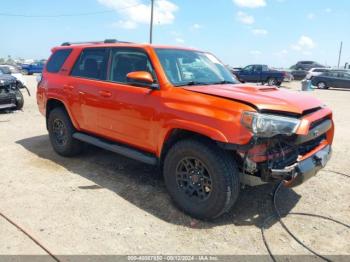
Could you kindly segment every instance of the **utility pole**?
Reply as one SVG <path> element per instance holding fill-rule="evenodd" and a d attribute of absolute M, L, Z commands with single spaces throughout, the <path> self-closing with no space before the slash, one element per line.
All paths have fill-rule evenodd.
<path fill-rule="evenodd" d="M 339 69 L 341 57 L 342 49 L 342 42 L 341 40 L 339 52 L 338 63 L 338 69 Z"/>
<path fill-rule="evenodd" d="M 151 0 L 151 13 L 150 28 L 150 33 L 149 40 L 150 44 L 152 44 L 153 32 L 153 21 L 154 5 L 154 0 Z"/>

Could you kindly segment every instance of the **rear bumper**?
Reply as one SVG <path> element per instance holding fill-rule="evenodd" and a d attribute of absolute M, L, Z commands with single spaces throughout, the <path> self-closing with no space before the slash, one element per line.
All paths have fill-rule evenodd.
<path fill-rule="evenodd" d="M 318 149 L 318 150 L 306 158 L 297 162 L 290 166 L 286 167 L 282 169 L 271 169 L 271 177 L 279 180 L 283 180 L 285 186 L 290 187 L 298 186 L 313 176 L 317 174 L 318 171 L 325 167 L 325 166 L 331 157 L 332 152 L 330 144 L 327 144 Z"/>

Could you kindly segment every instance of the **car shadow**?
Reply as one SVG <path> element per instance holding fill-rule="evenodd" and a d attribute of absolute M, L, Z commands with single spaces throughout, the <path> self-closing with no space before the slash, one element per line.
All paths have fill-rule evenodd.
<path fill-rule="evenodd" d="M 239 226 L 249 226 L 253 225 L 261 228 L 265 220 L 273 214 L 272 195 L 275 185 L 269 184 L 253 187 L 246 187 L 242 189 L 238 200 L 231 211 L 212 222 L 198 221 L 185 214 L 175 207 L 167 193 L 160 171 L 156 168 L 124 157 L 92 146 L 87 146 L 83 154 L 73 158 L 65 158 L 56 154 L 51 147 L 49 140 L 48 135 L 43 135 L 20 140 L 16 142 L 40 158 L 36 161 L 49 160 L 63 167 L 73 173 L 81 176 L 91 181 L 92 184 L 88 186 L 79 186 L 77 190 L 97 190 L 101 188 L 108 189 L 124 199 L 151 214 L 169 223 L 190 227 L 194 227 L 200 229 L 209 228 L 221 225 L 232 224 Z M 280 199 L 283 199 L 283 204 L 279 205 L 282 213 L 287 213 L 294 207 L 301 197 L 289 188 L 281 191 Z M 267 226 L 268 227 L 277 221 L 275 220 Z"/>

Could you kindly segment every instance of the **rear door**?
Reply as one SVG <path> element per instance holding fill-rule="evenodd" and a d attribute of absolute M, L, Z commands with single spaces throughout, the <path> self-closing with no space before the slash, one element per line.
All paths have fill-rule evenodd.
<path fill-rule="evenodd" d="M 106 83 L 109 52 L 108 48 L 84 48 L 79 57 L 74 65 L 70 75 L 70 79 L 69 83 L 65 87 L 67 93 L 70 89 L 74 93 L 74 97 L 76 101 L 75 106 L 73 107 L 75 114 L 79 116 L 79 122 L 80 126 L 83 130 L 97 134 L 99 133 L 97 122 L 98 122 L 98 111 L 101 105 L 101 98 L 107 94 L 102 94 L 101 91 Z"/>

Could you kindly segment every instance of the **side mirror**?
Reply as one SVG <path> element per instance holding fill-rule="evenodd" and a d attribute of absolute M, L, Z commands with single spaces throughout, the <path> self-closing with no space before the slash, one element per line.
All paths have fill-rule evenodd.
<path fill-rule="evenodd" d="M 160 89 L 159 88 L 157 84 L 154 84 L 154 80 L 152 76 L 149 72 L 145 71 L 134 71 L 136 72 L 131 72 L 127 74 L 127 79 L 128 83 L 132 84 L 132 85 L 148 87 L 156 89 Z"/>

